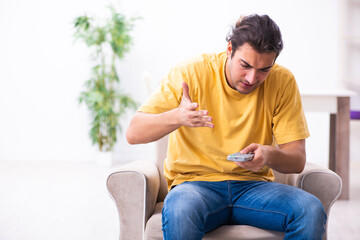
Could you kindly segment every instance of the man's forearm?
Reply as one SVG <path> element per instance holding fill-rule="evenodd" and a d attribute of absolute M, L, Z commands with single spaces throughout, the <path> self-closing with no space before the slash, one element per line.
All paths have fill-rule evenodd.
<path fill-rule="evenodd" d="M 273 148 L 273 150 L 271 153 L 270 161 L 268 161 L 267 165 L 275 170 L 279 172 L 286 173 L 300 173 L 303 169 L 305 165 L 306 160 L 305 145 L 305 140 L 299 140 L 287 144 L 281 145 L 277 148 Z"/>
<path fill-rule="evenodd" d="M 153 142 L 161 138 L 175 130 L 181 126 L 194 127 L 206 127 L 213 128 L 214 126 L 211 122 L 213 118 L 208 116 L 208 110 L 197 110 L 200 104 L 192 102 L 189 93 L 189 88 L 187 82 L 182 82 L 183 92 L 181 101 L 178 107 L 166 112 L 158 114 L 153 114 L 141 112 L 137 112 L 132 119 L 130 125 L 127 130 L 126 136 L 127 140 L 130 144 L 137 144 Z"/>
<path fill-rule="evenodd" d="M 254 159 L 250 161 L 240 162 L 234 162 L 239 166 L 246 169 L 257 172 L 262 169 L 265 165 L 279 172 L 286 173 L 300 173 L 303 169 L 305 165 L 306 160 L 305 145 L 305 140 L 299 140 L 288 143 L 280 145 L 279 148 L 271 146 L 258 144 L 255 143 L 251 144 L 241 151 L 241 153 L 247 153 L 251 152 L 255 153 Z"/>
<path fill-rule="evenodd" d="M 139 144 L 152 142 L 157 140 L 163 137 L 176 129 L 181 126 L 177 119 L 177 109 L 175 109 L 159 114 L 152 114 L 140 112 L 137 112 L 132 119 L 128 128 L 126 134 L 127 141 L 131 144 Z"/>

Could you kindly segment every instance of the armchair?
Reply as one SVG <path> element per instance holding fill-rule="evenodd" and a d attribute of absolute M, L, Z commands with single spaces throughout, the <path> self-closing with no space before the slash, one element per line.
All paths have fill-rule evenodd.
<path fill-rule="evenodd" d="M 158 240 L 162 239 L 161 220 L 161 211 L 163 206 L 163 202 L 167 193 L 167 186 L 165 178 L 163 175 L 163 161 L 166 157 L 167 141 L 167 136 L 158 141 L 158 154 L 157 163 L 142 161 L 133 162 L 126 165 L 117 171 L 109 175 L 107 182 L 107 188 L 117 207 L 120 221 L 120 240 Z M 342 186 L 342 182 L 338 175 L 330 170 L 307 162 L 304 171 L 299 174 L 283 174 L 274 171 L 275 175 L 275 181 L 281 183 L 296 186 L 316 196 L 320 199 L 329 218 L 330 208 L 340 194 Z M 243 225 L 225 225 L 213 231 L 207 233 L 203 239 L 209 240 L 228 239 L 226 240 L 245 239 L 283 239 L 284 233 L 260 229 L 255 227 Z M 327 239 L 326 232 L 323 239 Z"/>

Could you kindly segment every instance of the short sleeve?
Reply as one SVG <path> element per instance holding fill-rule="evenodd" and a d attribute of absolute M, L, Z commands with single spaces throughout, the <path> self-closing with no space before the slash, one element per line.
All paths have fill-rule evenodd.
<path fill-rule="evenodd" d="M 303 111 L 300 94 L 294 77 L 292 76 L 280 89 L 279 99 L 277 101 L 277 105 L 274 113 L 273 120 L 273 133 L 277 144 L 282 144 L 298 140 L 304 139 L 309 137 L 309 133 L 305 116 Z"/>
<path fill-rule="evenodd" d="M 156 114 L 165 112 L 173 109 L 178 107 L 181 101 L 182 93 L 182 81 L 188 82 L 188 81 L 184 73 L 179 69 L 175 69 L 170 70 L 169 74 L 163 78 L 160 84 L 152 94 L 142 105 L 137 111 L 143 112 L 152 113 Z"/>

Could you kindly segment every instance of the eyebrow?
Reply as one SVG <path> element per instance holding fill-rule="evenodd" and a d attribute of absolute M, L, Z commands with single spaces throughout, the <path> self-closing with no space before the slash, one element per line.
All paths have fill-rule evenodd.
<path fill-rule="evenodd" d="M 255 68 L 252 66 L 244 60 L 243 59 L 239 59 L 248 67 Z M 257 70 L 266 70 L 271 68 L 272 67 L 274 66 L 272 65 L 267 67 L 265 67 Z"/>

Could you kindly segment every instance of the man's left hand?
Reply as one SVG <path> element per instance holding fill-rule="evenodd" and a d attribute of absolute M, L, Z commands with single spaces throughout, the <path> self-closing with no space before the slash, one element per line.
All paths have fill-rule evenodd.
<path fill-rule="evenodd" d="M 248 146 L 239 152 L 244 154 L 249 153 L 254 153 L 254 157 L 252 160 L 243 162 L 235 162 L 237 165 L 243 168 L 251 171 L 256 172 L 260 171 L 266 164 L 269 157 L 270 150 L 271 146 L 266 146 L 259 144 L 258 144 L 253 143 Z"/>

